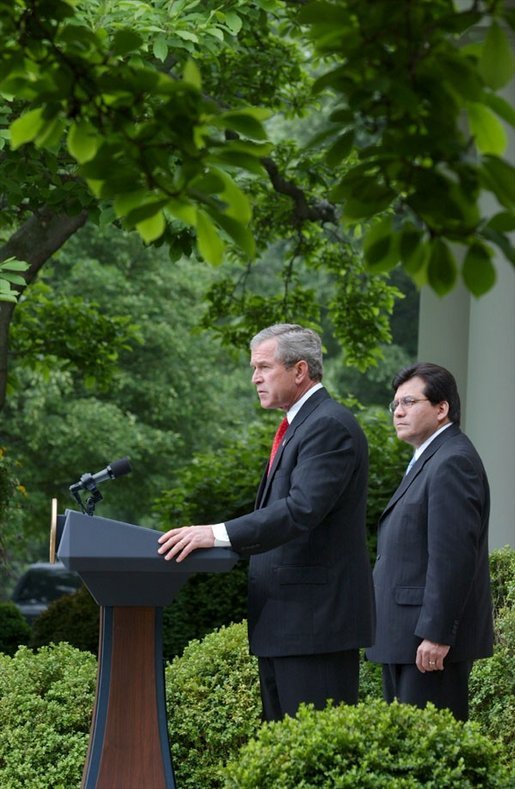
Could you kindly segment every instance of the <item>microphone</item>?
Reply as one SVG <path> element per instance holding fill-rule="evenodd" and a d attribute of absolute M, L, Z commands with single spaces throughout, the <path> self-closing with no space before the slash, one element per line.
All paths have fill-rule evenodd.
<path fill-rule="evenodd" d="M 70 486 L 69 490 L 73 494 L 81 490 L 96 490 L 96 485 L 110 479 L 115 479 L 131 472 L 132 468 L 128 457 L 123 458 L 112 462 L 105 468 L 95 474 L 86 473 L 82 475 L 78 482 Z"/>

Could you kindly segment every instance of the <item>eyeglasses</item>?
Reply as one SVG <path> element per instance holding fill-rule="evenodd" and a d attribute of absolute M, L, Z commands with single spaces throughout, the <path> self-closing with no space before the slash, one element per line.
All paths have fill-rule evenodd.
<path fill-rule="evenodd" d="M 428 398 L 416 398 L 411 396 L 407 396 L 391 402 L 388 407 L 389 411 L 393 414 L 400 404 L 404 408 L 410 409 L 412 407 L 417 403 L 423 401 L 428 401 Z"/>

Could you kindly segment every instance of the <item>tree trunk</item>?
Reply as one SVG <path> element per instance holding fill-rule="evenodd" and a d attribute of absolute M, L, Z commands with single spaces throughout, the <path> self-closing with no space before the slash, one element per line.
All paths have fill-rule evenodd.
<path fill-rule="evenodd" d="M 39 271 L 47 260 L 86 222 L 88 215 L 86 211 L 72 217 L 61 214 L 56 214 L 51 208 L 47 207 L 28 219 L 0 249 L 0 261 L 11 257 L 28 262 L 30 266 L 24 274 L 27 285 L 34 281 Z M 0 410 L 4 407 L 5 401 L 8 370 L 8 344 L 10 324 L 16 304 L 8 302 L 0 302 Z M 23 292 L 24 287 L 20 287 L 18 291 Z"/>

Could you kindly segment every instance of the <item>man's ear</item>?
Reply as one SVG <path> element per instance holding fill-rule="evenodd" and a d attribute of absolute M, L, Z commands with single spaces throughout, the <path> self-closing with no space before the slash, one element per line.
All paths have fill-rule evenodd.
<path fill-rule="evenodd" d="M 295 365 L 295 373 L 296 382 L 300 383 L 306 380 L 309 376 L 309 368 L 307 362 L 304 360 L 299 360 Z"/>
<path fill-rule="evenodd" d="M 443 424 L 448 420 L 449 408 L 449 403 L 446 401 L 441 401 L 438 405 L 438 420 Z"/>

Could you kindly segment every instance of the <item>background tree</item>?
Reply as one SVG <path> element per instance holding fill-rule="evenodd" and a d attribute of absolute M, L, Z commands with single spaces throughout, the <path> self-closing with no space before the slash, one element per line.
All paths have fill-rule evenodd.
<path fill-rule="evenodd" d="M 21 0 L 15 4 L 0 2 L 5 135 L 7 139 L 1 177 L 7 196 L 6 223 L 28 222 L 14 234 L 0 254 L 29 260 L 28 282 L 45 261 L 27 248 L 27 234 L 44 237 L 47 257 L 92 214 L 136 228 L 148 244 L 158 239 L 189 253 L 194 232 L 198 252 L 213 263 L 222 261 L 225 240 L 230 238 L 246 261 L 254 257 L 260 224 L 249 232 L 251 205 L 246 195 L 270 185 L 274 194 L 288 198 L 287 233 L 286 296 L 275 309 L 313 312 L 309 292 L 294 286 L 293 266 L 307 258 L 334 271 L 333 244 L 339 253 L 336 280 L 345 296 L 367 277 L 353 270 L 351 250 L 364 222 L 373 221 L 365 236 L 365 258 L 374 271 L 388 270 L 400 260 L 418 282 L 426 281 L 441 294 L 456 282 L 456 263 L 451 241 L 464 251 L 464 283 L 477 295 L 493 285 L 492 243 L 513 261 L 515 255 L 507 234 L 514 225 L 513 168 L 501 158 L 506 142 L 501 120 L 514 123 L 513 110 L 497 93 L 514 73 L 505 25 L 514 25 L 514 13 L 499 1 L 462 3 L 457 11 L 451 0 L 400 2 L 363 3 L 353 0 L 298 2 L 228 0 L 223 4 L 193 0 L 116 3 Z M 263 122 L 266 115 L 323 114 L 329 92 L 333 105 L 329 120 L 310 146 L 269 144 Z M 373 279 L 366 294 L 380 305 L 374 332 L 380 335 L 393 294 Z M 501 209 L 494 217 L 483 218 L 479 200 L 490 191 Z M 324 101 L 307 100 L 311 69 L 319 73 L 314 90 Z M 467 35 L 483 23 L 488 32 L 480 42 L 468 43 Z M 14 307 L 4 308 L 4 336 Z M 335 331 L 340 331 L 338 308 L 335 312 Z M 326 229 L 315 242 L 320 225 Z"/>
<path fill-rule="evenodd" d="M 183 259 L 172 266 L 163 264 L 167 251 L 146 248 L 135 234 L 120 234 L 107 227 L 101 235 L 93 228 L 85 227 L 21 298 L 11 332 L 12 390 L 5 407 L 2 434 L 10 454 L 16 459 L 26 492 L 21 505 L 22 527 L 14 544 L 9 530 L 11 552 L 29 561 L 47 556 L 50 498 L 58 496 L 60 511 L 73 504 L 68 489 L 85 471 L 95 472 L 116 458 L 130 455 L 134 474 L 102 489 L 106 499 L 98 508 L 98 514 L 151 525 L 151 503 L 191 459 L 193 452 L 218 445 L 240 429 L 243 420 L 254 416 L 254 404 L 249 390 L 247 368 L 196 328 L 203 309 L 202 295 L 211 278 L 211 272 L 194 259 Z"/>

